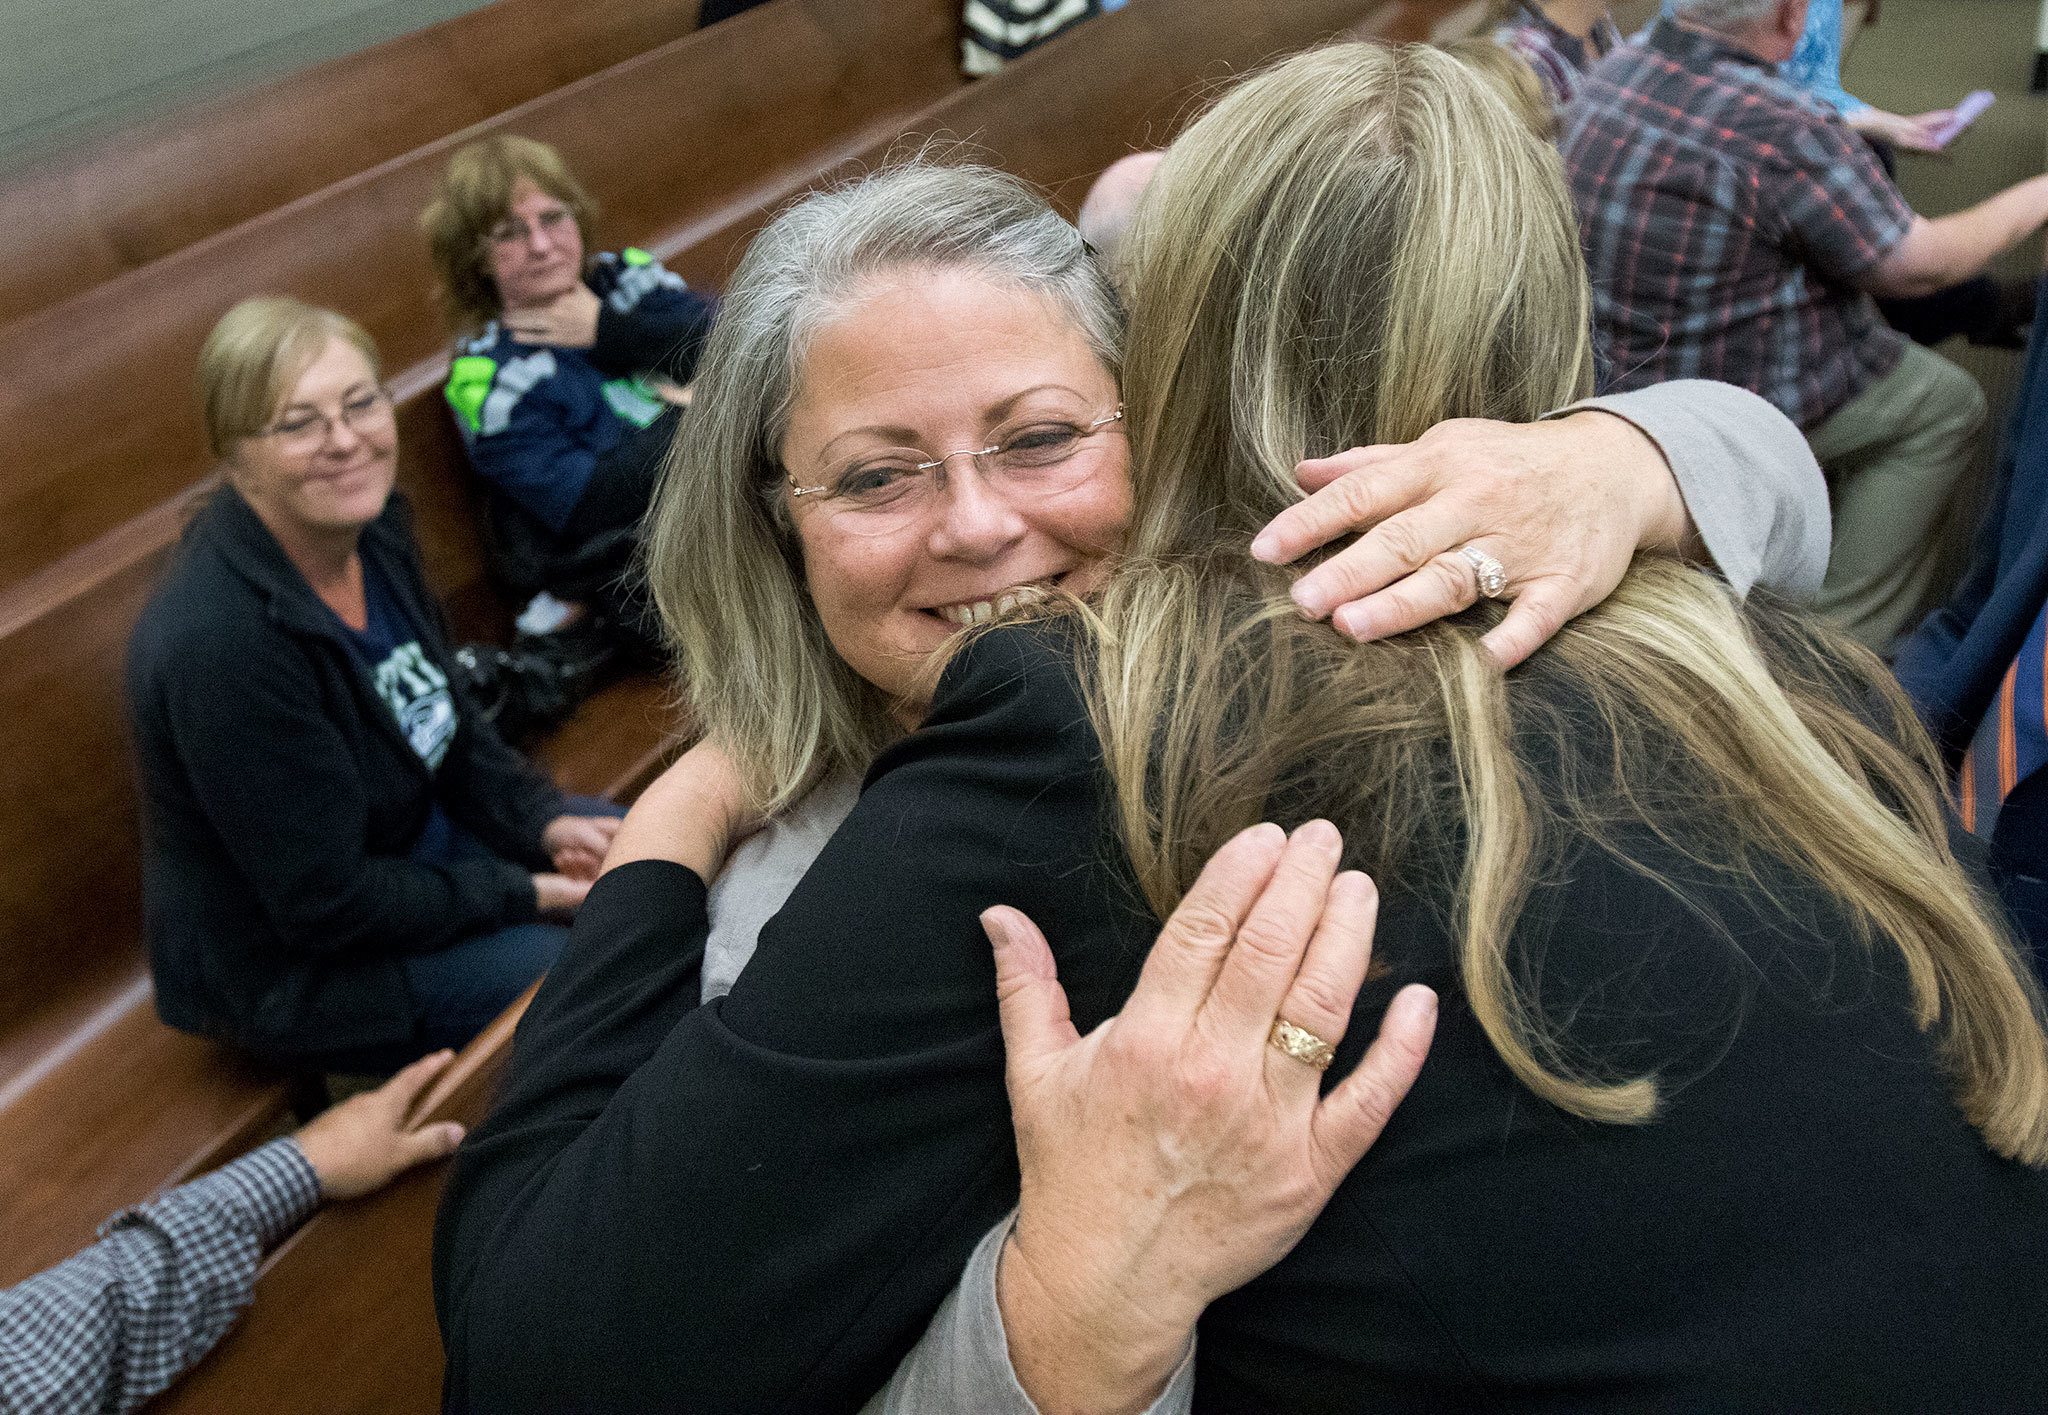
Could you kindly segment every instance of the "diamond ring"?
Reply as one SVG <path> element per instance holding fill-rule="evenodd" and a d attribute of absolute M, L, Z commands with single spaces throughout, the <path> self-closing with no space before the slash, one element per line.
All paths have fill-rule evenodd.
<path fill-rule="evenodd" d="M 1478 591 L 1485 598 L 1492 599 L 1500 597 L 1507 587 L 1508 579 L 1504 566 L 1494 557 L 1469 544 L 1459 548 L 1459 553 L 1472 567 L 1475 573 Z"/>

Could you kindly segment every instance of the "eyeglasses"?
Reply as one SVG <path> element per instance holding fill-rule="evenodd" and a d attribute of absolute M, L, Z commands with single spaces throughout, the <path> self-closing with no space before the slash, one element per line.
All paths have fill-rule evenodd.
<path fill-rule="evenodd" d="M 1081 424 L 1056 415 L 1033 413 L 995 428 L 987 448 L 950 451 L 935 457 L 917 448 L 890 448 L 864 452 L 830 470 L 817 485 L 800 485 L 793 474 L 786 475 L 793 497 L 819 497 L 818 505 L 841 527 L 856 534 L 884 535 L 921 519 L 937 501 L 945 470 L 954 457 L 970 457 L 992 490 L 1015 502 L 1054 496 L 1079 486 L 1093 471 L 1093 460 L 1078 455 L 1103 429 L 1124 419 L 1121 403 L 1112 412 Z"/>
<path fill-rule="evenodd" d="M 573 214 L 567 207 L 556 206 L 542 210 L 530 219 L 507 215 L 486 233 L 486 243 L 495 246 L 511 246 L 527 241 L 534 235 L 547 236 L 551 241 L 565 234 L 565 227 L 573 221 Z"/>
<path fill-rule="evenodd" d="M 339 425 L 346 425 L 352 433 L 361 437 L 379 425 L 388 414 L 391 405 L 388 393 L 380 388 L 348 398 L 340 405 L 336 417 L 314 409 L 295 410 L 259 435 L 276 439 L 283 449 L 293 454 L 310 454 L 325 447 Z"/>

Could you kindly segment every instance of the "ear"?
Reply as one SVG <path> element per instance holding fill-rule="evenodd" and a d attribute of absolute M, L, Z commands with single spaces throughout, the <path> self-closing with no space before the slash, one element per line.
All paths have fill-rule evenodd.
<path fill-rule="evenodd" d="M 1780 9 L 1780 32 L 1782 37 L 1795 48 L 1804 33 L 1811 0 L 1785 0 Z"/>

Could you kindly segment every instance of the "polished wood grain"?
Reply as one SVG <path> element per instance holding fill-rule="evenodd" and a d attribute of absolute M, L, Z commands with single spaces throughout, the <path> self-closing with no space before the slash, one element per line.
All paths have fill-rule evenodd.
<path fill-rule="evenodd" d="M 272 1256 L 258 1284 L 259 1298 L 241 1323 L 188 1378 L 150 1407 L 159 1412 L 291 1411 L 295 1415 L 353 1415 L 439 1410 L 442 1355 L 432 1303 L 429 1236 L 447 1165 L 442 1164 L 416 1171 L 370 1199 L 325 1209 Z M 515 1026 L 531 997 L 531 991 L 468 1046 L 416 1112 L 421 1121 L 455 1120 L 472 1126 L 481 1118 L 507 1058 Z"/>
<path fill-rule="evenodd" d="M 186 106 L 63 150 L 11 176 L 0 190 L 0 325 L 42 309 L 424 145 L 688 34 L 696 28 L 698 0 L 609 0 L 603 5 L 563 5 L 551 0 L 501 0 L 423 29 L 212 101 Z"/>
<path fill-rule="evenodd" d="M 412 370 L 444 358 L 450 339 L 433 306 L 431 275 L 415 223 L 454 147 L 484 131 L 512 130 L 555 144 L 610 212 L 600 231 L 603 244 L 618 245 L 763 202 L 838 156 L 900 129 L 939 94 L 954 90 L 953 7 L 940 0 L 908 0 L 871 10 L 830 0 L 778 1 L 578 81 L 462 133 L 428 144 L 0 328 L 0 441 L 10 452 L 0 471 L 0 590 L 114 529 L 203 477 L 208 464 L 191 389 L 192 369 L 206 333 L 221 313 L 248 294 L 285 292 L 350 313 L 380 342 L 388 371 Z"/>

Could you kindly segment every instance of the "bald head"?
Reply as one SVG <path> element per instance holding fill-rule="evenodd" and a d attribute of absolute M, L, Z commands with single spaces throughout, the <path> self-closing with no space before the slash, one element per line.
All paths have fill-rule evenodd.
<path fill-rule="evenodd" d="M 1082 235 L 1106 264 L 1113 264 L 1141 197 L 1164 154 L 1158 150 L 1128 155 L 1120 159 L 1103 172 L 1091 188 L 1080 210 L 1077 223 Z"/>

